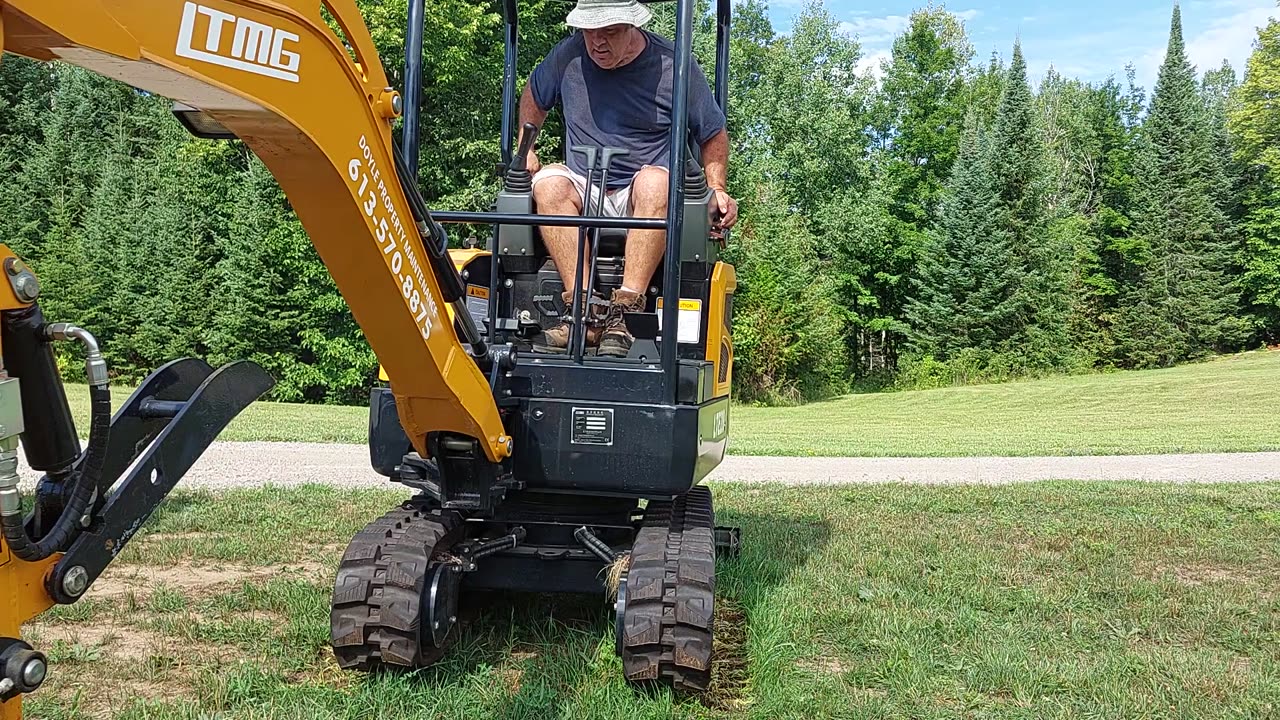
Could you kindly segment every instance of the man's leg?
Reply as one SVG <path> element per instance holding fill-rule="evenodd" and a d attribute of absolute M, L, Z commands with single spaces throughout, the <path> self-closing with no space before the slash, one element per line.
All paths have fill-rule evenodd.
<path fill-rule="evenodd" d="M 585 179 L 578 180 L 563 164 L 546 165 L 533 179 L 533 194 L 538 215 L 582 215 L 582 194 L 585 187 Z M 540 234 L 565 287 L 562 298 L 568 308 L 572 308 L 572 293 L 577 260 L 579 229 L 574 227 L 540 226 Z M 554 348 L 567 348 L 571 329 L 567 323 L 561 324 L 544 332 L 547 344 Z M 579 289 L 585 292 L 590 264 L 589 246 L 585 253 Z M 588 326 L 587 343 L 594 346 L 598 341 L 601 328 Z"/>
<path fill-rule="evenodd" d="M 626 327 L 623 312 L 643 312 L 645 305 L 645 294 L 664 253 L 666 234 L 664 230 L 644 230 L 634 229 L 629 231 L 626 243 L 623 286 L 614 293 L 598 354 L 622 357 L 627 356 L 634 339 Z M 668 174 L 664 168 L 649 166 L 637 173 L 630 188 L 630 203 L 633 216 L 644 218 L 666 218 L 667 208 Z"/>

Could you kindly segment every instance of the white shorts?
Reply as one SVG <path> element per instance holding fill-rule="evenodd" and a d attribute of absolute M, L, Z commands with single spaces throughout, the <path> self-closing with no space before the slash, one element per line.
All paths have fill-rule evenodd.
<path fill-rule="evenodd" d="M 624 187 L 606 192 L 601 214 L 606 217 L 627 217 L 631 215 L 630 197 L 633 185 L 630 183 Z M 586 189 L 586 178 L 569 169 L 566 165 L 557 163 L 543 166 L 532 178 L 532 182 L 535 186 L 542 179 L 555 176 L 567 178 L 572 182 L 578 194 L 579 201 Z M 599 192 L 598 185 L 593 185 L 591 193 L 591 200 L 593 204 L 599 202 Z"/>

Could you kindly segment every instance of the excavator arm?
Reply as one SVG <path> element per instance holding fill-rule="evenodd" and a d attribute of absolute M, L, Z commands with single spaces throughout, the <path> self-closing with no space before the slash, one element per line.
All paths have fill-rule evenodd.
<path fill-rule="evenodd" d="M 389 85 L 365 24 L 353 0 L 76 0 L 0 0 L 0 24 L 4 51 L 40 60 L 67 62 L 188 105 L 238 137 L 266 164 L 281 186 L 388 376 L 403 426 L 415 449 L 425 457 L 428 432 L 449 432 L 476 439 L 490 461 L 499 462 L 511 451 L 487 378 L 453 329 L 444 264 L 432 260 L 442 250 L 431 218 L 418 218 L 398 177 L 390 125 L 400 112 L 400 97 Z M 326 11 L 341 35 L 326 23 Z"/>
<path fill-rule="evenodd" d="M 4 52 L 44 61 L 63 61 L 171 99 L 189 110 L 183 122 L 197 134 L 216 133 L 239 138 L 266 164 L 281 186 L 374 351 L 390 384 L 401 425 L 417 453 L 429 457 L 428 435 L 440 434 L 473 446 L 478 460 L 499 464 L 513 452 L 482 365 L 491 371 L 513 358 L 488 351 L 464 304 L 461 282 L 445 248 L 443 233 L 431 219 L 392 142 L 391 125 L 400 112 L 401 97 L 389 86 L 365 24 L 353 0 L 0 0 L 0 39 Z M 270 385 L 261 371 L 240 364 L 215 373 L 201 361 L 187 359 L 160 368 L 145 385 L 180 393 L 171 399 L 138 391 L 112 419 L 106 475 L 122 473 L 130 457 L 134 472 L 107 498 L 98 498 L 93 523 L 60 552 L 21 559 L 22 549 L 0 538 L 0 668 L 17 668 L 8 684 L 0 677 L 0 720 L 20 718 L 22 682 L 44 676 L 43 657 L 19 640 L 20 625 L 56 603 L 74 601 L 119 551 L 158 502 L 235 412 Z M 16 513 L 16 441 L 23 413 L 17 414 L 18 428 L 0 429 L 0 481 L 0 515 Z M 0 311 L 38 313 L 33 300 L 0 284 Z M 13 288 L 28 281 L 26 268 L 1 244 L 0 257 Z M 0 415 L 16 406 L 7 393 L 18 386 L 0 369 Z M 132 477 L 145 470 L 150 483 Z M 458 339 L 456 320 L 467 342 Z"/>

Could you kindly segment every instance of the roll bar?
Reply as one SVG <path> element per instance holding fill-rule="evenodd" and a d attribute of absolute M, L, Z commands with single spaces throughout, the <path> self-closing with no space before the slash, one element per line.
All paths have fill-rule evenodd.
<path fill-rule="evenodd" d="M 527 216 L 501 213 L 433 212 L 432 217 L 439 222 L 490 223 L 494 226 L 490 249 L 495 250 L 498 224 L 571 226 L 576 227 L 665 229 L 669 240 L 682 236 L 684 204 L 683 168 L 688 158 L 687 132 L 688 80 L 690 75 L 694 0 L 639 0 L 646 3 L 675 1 L 677 16 L 673 86 L 672 124 L 670 134 L 668 208 L 666 220 L 635 218 L 586 218 L 566 216 Z M 408 29 L 406 35 L 405 102 L 403 144 L 405 158 L 415 179 L 417 175 L 423 8 L 425 0 L 409 0 Z M 518 16 L 516 0 L 502 0 L 504 35 L 503 97 L 500 146 L 502 167 L 510 165 L 517 114 L 516 73 L 518 54 Z M 727 115 L 727 80 L 730 36 L 731 0 L 716 0 L 716 59 L 714 93 L 721 110 Z M 673 338 L 678 320 L 680 267 L 678 242 L 667 241 L 664 262 L 662 324 Z M 678 387 L 678 342 L 662 342 L 661 365 L 664 375 L 664 396 L 674 404 Z M 496 317 L 497 263 L 491 263 L 490 296 L 490 317 Z M 497 323 L 490 323 L 489 334 L 493 342 Z"/>

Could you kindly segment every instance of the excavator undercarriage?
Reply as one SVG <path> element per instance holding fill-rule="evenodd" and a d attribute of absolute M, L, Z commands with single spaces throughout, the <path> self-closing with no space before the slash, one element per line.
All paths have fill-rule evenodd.
<path fill-rule="evenodd" d="M 243 142 L 274 174 L 382 365 L 381 383 L 370 390 L 369 450 L 373 468 L 415 494 L 356 534 L 340 560 L 331 604 L 331 643 L 340 667 L 425 668 L 444 654 L 474 610 L 465 590 L 589 593 L 614 602 L 616 645 L 627 680 L 698 691 L 710 683 L 717 552 L 737 552 L 738 530 L 715 527 L 711 492 L 699 484 L 724 457 L 729 429 L 734 271 L 718 257 L 724 241 L 685 118 L 691 58 L 693 0 L 678 0 L 668 204 L 666 218 L 604 218 L 585 195 L 583 217 L 538 214 L 524 160 L 539 128 L 515 128 L 516 1 L 502 0 L 506 45 L 500 173 L 503 185 L 490 212 L 432 212 L 419 194 L 416 169 L 423 0 L 410 0 L 405 97 L 390 86 L 355 0 L 0 0 L 0 36 L 5 53 L 77 65 L 174 100 L 176 118 L 196 136 Z M 54 605 L 80 600 L 227 423 L 273 384 L 255 364 L 239 361 L 216 370 L 197 358 L 180 359 L 160 368 L 113 414 L 108 369 L 91 331 L 43 318 L 36 275 L 0 244 L 0 358 L 0 719 L 19 718 L 22 696 L 38 689 L 49 670 L 44 656 L 21 640 L 21 625 Z M 566 291 L 540 238 L 539 227 L 575 226 L 589 278 L 576 297 L 615 288 L 621 281 L 627 230 L 665 230 L 666 251 L 640 311 L 626 317 L 636 339 L 627 357 L 600 357 L 585 346 L 586 306 L 559 301 Z M 94 411 L 84 449 L 72 420 L 52 349 L 60 341 L 83 344 Z M 716 95 L 723 108 L 727 91 L 729 0 L 717 0 Z M 493 230 L 487 246 L 450 249 L 446 223 L 487 223 Z M 538 334 L 563 319 L 574 327 L 569 349 L 555 353 L 537 342 Z M 31 467 L 42 475 L 30 504 L 23 504 L 16 464 L 19 441 Z M 570 148 L 585 154 L 602 189 L 614 148 Z M 393 143 L 392 124 L 403 117 L 403 146 Z"/>

